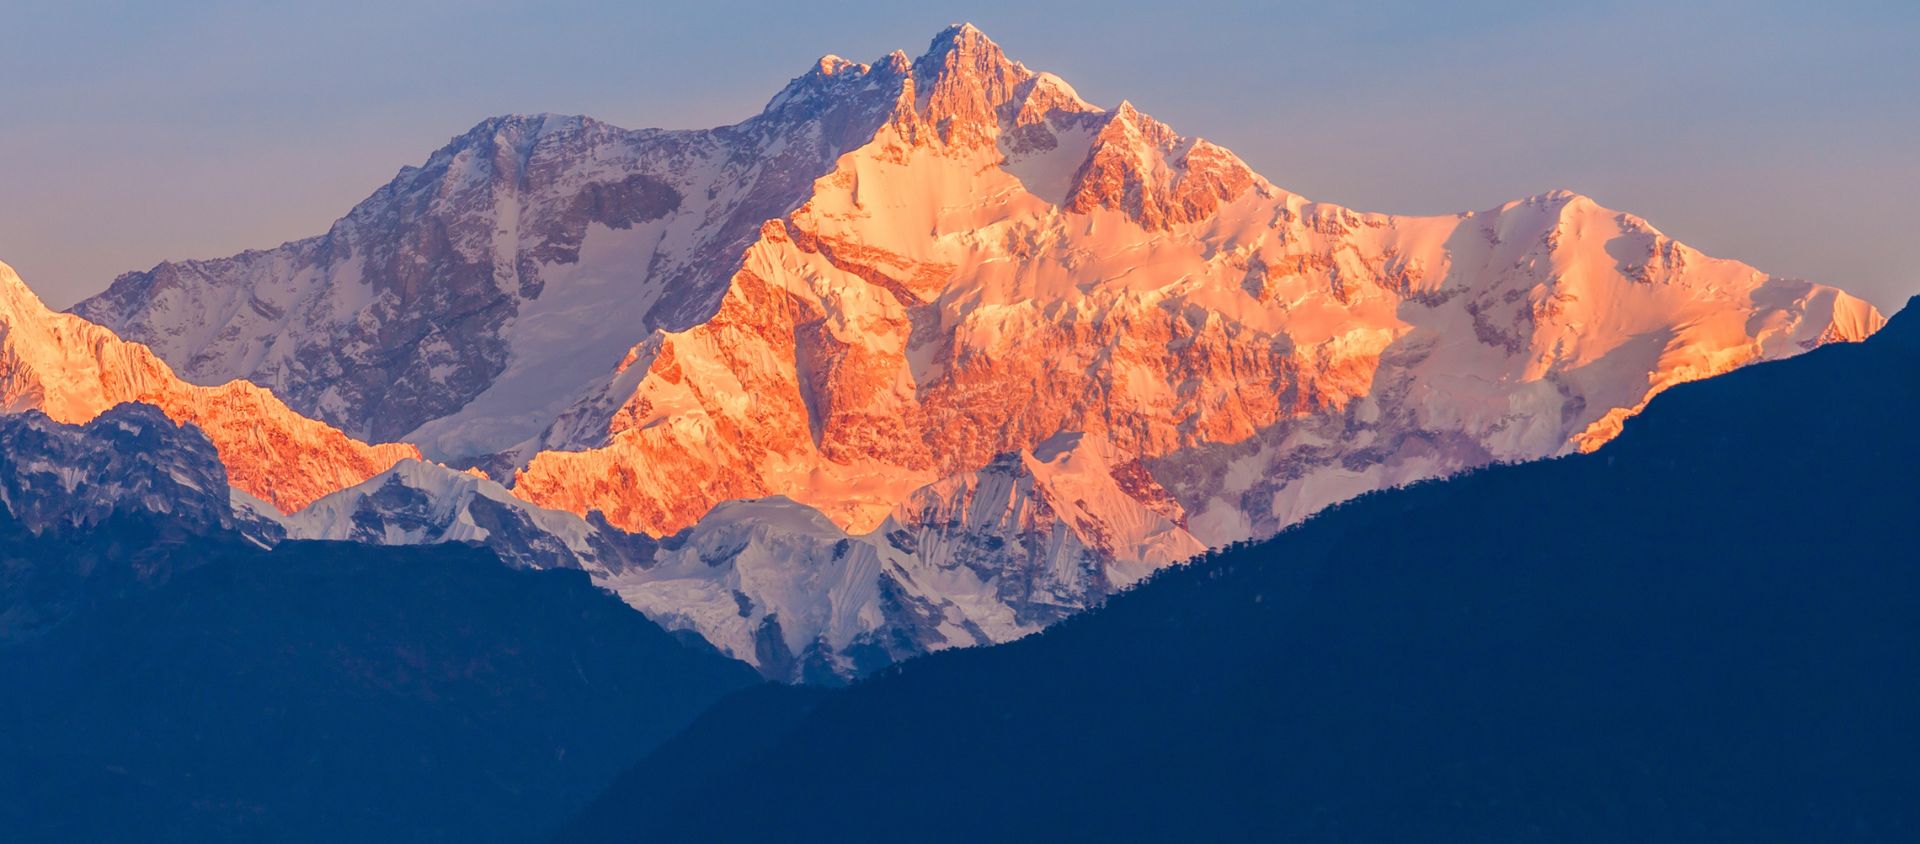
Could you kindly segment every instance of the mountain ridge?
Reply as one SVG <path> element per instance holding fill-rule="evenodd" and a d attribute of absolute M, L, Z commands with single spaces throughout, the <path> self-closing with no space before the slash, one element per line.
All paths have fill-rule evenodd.
<path fill-rule="evenodd" d="M 943 30 L 917 59 L 896 51 L 868 65 L 824 56 L 741 123 L 709 130 L 623 130 L 586 118 L 534 116 L 489 119 L 381 189 L 311 247 L 156 267 L 77 307 L 177 359 L 192 376 L 256 378 L 345 430 L 392 432 L 459 468 L 472 464 L 524 501 L 662 540 L 694 529 L 727 502 L 782 501 L 824 515 L 834 529 L 817 531 L 808 511 L 782 514 L 795 548 L 857 540 L 876 551 L 879 583 L 933 582 L 889 635 L 866 624 L 806 623 L 935 647 L 927 623 L 945 618 L 948 642 L 1017 635 L 1029 625 L 982 621 L 1040 609 L 1005 596 L 1075 595 L 1062 612 L 1086 606 L 1168 559 L 1166 552 L 1270 535 L 1329 505 L 1367 491 L 1475 468 L 1596 448 L 1663 388 L 1829 343 L 1864 339 L 1883 322 L 1872 306 L 1841 291 L 1698 253 L 1639 218 L 1559 190 L 1478 212 L 1426 217 L 1360 213 L 1280 189 L 1222 148 L 1159 123 L 1126 102 L 1107 110 L 1084 101 L 1064 80 L 1014 61 L 974 27 Z M 1118 495 L 1095 494 L 1096 509 L 1051 500 L 1052 516 L 966 538 L 965 520 L 913 502 L 931 488 L 962 488 L 1010 455 L 1030 455 L 1061 436 L 1099 443 Z M 718 569 L 707 584 L 684 583 L 704 607 L 655 606 L 671 624 L 706 617 L 700 632 L 752 660 L 757 633 L 739 631 Z M 745 596 L 757 625 L 776 607 L 821 607 L 855 595 L 789 570 L 775 580 L 822 591 Z M 1101 541 L 1094 532 L 1163 518 L 1163 544 Z M 921 551 L 953 542 L 995 552 L 951 557 L 914 577 Z M 993 486 L 1002 514 L 1035 502 L 1015 484 Z M 810 646 L 788 610 L 780 636 L 795 655 Z M 1085 564 L 1066 565 L 1069 545 L 1100 550 Z M 631 566 L 632 589 L 665 589 Z M 896 531 L 915 540 L 909 553 L 883 539 Z"/>
<path fill-rule="evenodd" d="M 10 267 L 0 262 L 0 411 L 40 410 L 59 423 L 84 423 L 124 402 L 153 404 L 177 423 L 194 423 L 212 440 L 235 486 L 288 513 L 325 494 L 360 482 L 405 457 L 419 455 L 416 448 L 403 444 L 368 445 L 290 410 L 267 389 L 239 380 L 209 388 L 184 382 L 145 345 L 123 341 L 110 330 L 71 315 L 49 311 Z"/>

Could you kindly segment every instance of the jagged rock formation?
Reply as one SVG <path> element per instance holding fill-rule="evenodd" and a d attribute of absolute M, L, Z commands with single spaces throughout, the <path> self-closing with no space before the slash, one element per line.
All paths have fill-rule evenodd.
<path fill-rule="evenodd" d="M 98 415 L 83 425 L 62 424 L 37 409 L 0 417 L 0 503 L 20 526 L 32 534 L 93 528 L 122 513 L 165 517 L 183 530 L 205 532 L 233 529 L 226 475 L 213 445 L 197 428 L 177 424 L 152 405 L 123 404 Z"/>

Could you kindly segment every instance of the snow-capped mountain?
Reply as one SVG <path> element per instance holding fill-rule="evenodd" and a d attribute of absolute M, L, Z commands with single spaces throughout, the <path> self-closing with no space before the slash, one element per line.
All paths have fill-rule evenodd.
<path fill-rule="evenodd" d="M 976 600 L 993 609 L 973 621 L 998 642 L 1024 634 L 1094 604 L 1152 572 L 1207 550 L 1186 528 L 1183 512 L 1145 473 L 1118 464 L 1111 445 L 1093 435 L 1060 434 L 1027 451 L 999 455 L 977 470 L 950 476 L 913 492 L 876 531 L 890 544 L 913 553 L 928 578 L 967 572 L 982 585 Z"/>
<path fill-rule="evenodd" d="M 761 224 L 793 209 L 840 154 L 868 139 L 891 105 L 890 92 L 840 63 L 795 81 L 752 120 L 710 131 L 623 130 L 585 117 L 513 116 L 486 120 L 377 191 L 321 236 L 218 260 L 169 263 L 123 277 L 73 311 L 155 349 L 190 379 L 209 384 L 241 377 L 270 388 L 297 408 L 361 437 L 415 441 L 436 459 L 501 452 L 538 433 L 580 396 L 594 389 L 634 342 L 656 328 L 682 329 L 704 321 Z"/>
<path fill-rule="evenodd" d="M 94 528 L 120 513 L 164 515 L 184 529 L 210 532 L 234 528 L 226 476 L 212 442 L 196 427 L 178 424 L 149 404 L 123 404 L 101 413 L 84 424 L 64 424 L 37 410 L 0 416 L 0 504 L 20 526 L 33 533 Z"/>
<path fill-rule="evenodd" d="M 897 80 L 897 108 L 872 141 L 842 157 L 797 210 L 764 226 L 711 319 L 685 331 L 660 331 L 635 346 L 605 389 L 563 415 L 514 482 L 523 498 L 568 510 L 602 509 L 614 524 L 656 533 L 678 529 L 724 499 L 779 494 L 818 508 L 851 530 L 868 530 L 916 487 L 1065 432 L 1097 433 L 1146 465 L 1189 513 L 1190 529 L 1209 544 L 1261 535 L 1357 492 L 1499 460 L 1533 459 L 1600 444 L 1659 388 L 1834 339 L 1860 339 L 1880 322 L 1871 306 L 1830 288 L 1779 278 L 1687 249 L 1641 220 L 1561 191 L 1480 213 L 1423 219 L 1355 213 L 1277 189 L 1219 147 L 1179 136 L 1126 104 L 1107 112 L 1086 104 L 1055 78 L 1025 70 L 972 29 L 954 29 L 911 66 L 897 55 L 866 71 Z"/>
<path fill-rule="evenodd" d="M 120 339 L 113 332 L 75 316 L 49 311 L 10 267 L 0 263 L 0 414 L 39 410 L 58 422 L 80 424 L 121 403 L 140 402 L 155 405 L 176 422 L 198 426 L 212 441 L 234 486 L 288 513 L 327 493 L 357 483 L 405 457 L 418 455 L 417 449 L 407 444 L 366 445 L 324 424 L 295 414 L 264 388 L 239 380 L 208 388 L 183 381 L 145 346 Z"/>
<path fill-rule="evenodd" d="M 1360 493 L 1484 465 L 1596 449 L 1663 388 L 1874 332 L 1881 315 L 1845 292 L 1697 253 L 1640 219 L 1565 190 L 1449 217 L 1361 214 L 1284 191 L 1219 146 L 1175 132 L 1127 103 L 1101 109 L 963 24 L 942 32 L 918 59 L 897 51 L 868 65 L 826 56 L 744 123 L 705 131 L 622 130 L 579 116 L 490 119 L 383 187 L 322 236 L 221 260 L 172 263 L 125 276 L 75 311 L 153 348 L 196 382 L 246 378 L 358 436 L 401 437 L 435 458 L 479 466 L 506 488 L 427 464 L 406 464 L 291 522 L 291 532 L 389 542 L 472 540 L 499 547 L 539 534 L 553 545 L 518 562 L 583 566 L 665 626 L 692 630 L 776 677 L 855 673 L 914 652 L 1021 636 L 1204 547 L 1268 534 Z M 610 562 L 585 552 L 625 530 L 660 537 L 658 547 Z"/>
<path fill-rule="evenodd" d="M 341 540 L 386 545 L 405 545 L 459 542 L 484 545 L 508 564 L 526 568 L 578 568 L 603 577 L 652 561 L 655 543 L 650 537 L 613 530 L 600 520 L 533 506 L 484 476 L 416 459 L 405 459 L 364 482 L 319 499 L 297 513 L 276 518 L 285 539 Z"/>
<path fill-rule="evenodd" d="M 1001 455 L 980 469 L 921 488 L 870 533 L 851 535 L 817 510 L 781 497 L 723 503 L 687 529 L 662 541 L 657 561 L 608 578 L 604 584 L 668 629 L 689 629 L 774 678 L 808 682 L 863 674 L 909 656 L 951 647 L 1011 641 L 1094 604 L 1155 570 L 1205 550 L 1173 520 L 1135 500 L 1115 479 L 1103 445 L 1066 435 L 1033 452 Z"/>
<path fill-rule="evenodd" d="M 1033 452 L 1002 455 L 981 469 L 922 488 L 870 534 L 852 535 L 812 508 L 781 498 L 725 502 L 694 525 L 658 540 L 614 528 L 594 512 L 587 517 L 535 507 L 488 478 L 429 462 L 406 460 L 357 486 L 334 493 L 287 517 L 236 503 L 257 522 L 249 534 L 268 538 L 348 540 L 387 545 L 459 542 L 482 545 L 510 564 L 530 568 L 578 568 L 668 629 L 695 633 L 775 679 L 829 683 L 937 649 L 1010 641 L 1094 603 L 1152 571 L 1205 549 L 1170 516 L 1139 502 L 1110 463 L 1107 444 L 1076 435 L 1057 437 Z"/>

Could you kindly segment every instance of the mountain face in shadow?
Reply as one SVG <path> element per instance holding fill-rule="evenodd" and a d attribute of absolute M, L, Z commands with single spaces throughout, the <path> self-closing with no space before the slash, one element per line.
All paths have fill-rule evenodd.
<path fill-rule="evenodd" d="M 177 425 L 154 406 L 123 403 L 82 425 L 63 424 L 38 411 L 0 416 L 0 645 L 33 639 L 88 606 L 162 583 L 206 556 L 243 541 L 231 507 L 226 475 L 212 443 L 197 427 Z"/>
<path fill-rule="evenodd" d="M 933 655 L 824 698 L 755 689 L 727 702 L 628 772 L 565 832 L 563 840 L 1091 840 L 1912 841 L 1920 836 L 1920 606 L 1914 478 L 1920 477 L 1920 316 L 1912 306 L 1873 338 L 1670 390 L 1602 451 L 1365 496 L 1264 543 L 1238 546 L 1161 575 L 1098 610 L 1007 646 Z"/>
<path fill-rule="evenodd" d="M 635 757 L 677 731 L 718 698 L 758 681 L 752 669 L 700 645 L 689 647 L 591 583 L 582 571 L 513 571 L 485 551 L 463 545 L 393 548 L 292 541 L 265 552 L 215 524 L 184 531 L 179 513 L 146 513 L 122 500 L 82 527 L 31 530 L 8 510 L 0 510 L 7 565 L 58 574 L 4 584 L 10 610 L 28 632 L 0 648 L 0 836 L 12 841 L 407 840 L 522 840 L 561 823 Z M 225 477 L 204 447 L 209 482 L 201 486 L 224 491 Z M 148 409 L 115 419 L 172 424 Z M 14 511 L 24 485 L 10 484 Z M 159 473 L 186 482 L 199 475 Z"/>

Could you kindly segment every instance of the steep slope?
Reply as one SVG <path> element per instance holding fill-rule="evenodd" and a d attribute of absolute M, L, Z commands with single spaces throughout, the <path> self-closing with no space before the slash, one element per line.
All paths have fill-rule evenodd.
<path fill-rule="evenodd" d="M 34 535 L 51 531 L 92 529 L 117 515 L 138 514 L 165 519 L 187 530 L 204 533 L 234 528 L 226 478 L 214 446 L 198 428 L 180 425 L 149 404 L 122 404 L 101 413 L 83 425 L 60 424 L 39 410 L 0 416 L 0 503 L 21 527 Z"/>
<path fill-rule="evenodd" d="M 1920 830 L 1911 794 L 1920 781 L 1920 733 L 1909 714 L 1920 700 L 1920 570 L 1913 565 L 1913 487 L 1920 459 L 1910 428 L 1920 402 L 1920 299 L 1875 338 L 1745 370 L 1665 393 L 1601 451 L 1365 496 L 1261 544 L 1242 544 L 1161 576 L 1095 610 L 1012 645 L 932 656 L 824 699 L 755 695 L 728 703 L 660 752 L 660 760 L 725 759 L 690 782 L 643 762 L 578 820 L 564 840 L 894 840 L 907 828 L 923 840 L 1046 839 L 1904 841 Z"/>
<path fill-rule="evenodd" d="M 602 581 L 604 586 L 667 629 L 694 631 L 725 653 L 755 665 L 767 677 L 783 681 L 833 684 L 937 648 L 986 644 L 996 641 L 971 621 L 969 608 L 954 603 L 980 591 L 977 581 L 955 589 L 949 582 L 919 583 L 912 576 L 919 562 L 909 553 L 874 536 L 852 537 L 814 510 L 781 498 L 723 503 L 689 529 L 662 540 L 656 560 Z"/>
<path fill-rule="evenodd" d="M 1010 641 L 1092 605 L 1149 573 L 1205 550 L 1172 519 L 1137 502 L 1114 476 L 1104 443 L 1062 436 L 1036 451 L 1002 455 L 980 470 L 923 487 L 870 534 L 850 534 L 810 507 L 781 498 L 722 503 L 690 528 L 661 540 L 654 560 L 608 577 L 601 583 L 665 627 L 697 632 L 724 652 L 755 665 L 768 677 L 795 682 L 837 683 L 929 651 Z"/>
<path fill-rule="evenodd" d="M 1185 528 L 1184 513 L 1135 469 L 1116 463 L 1112 445 L 1095 437 L 1063 433 L 1028 451 L 1001 455 L 977 471 L 949 477 L 914 492 L 876 531 L 891 544 L 913 551 L 927 570 L 922 579 L 948 572 L 969 572 L 987 586 L 982 597 L 1007 611 L 977 620 L 997 642 L 1022 635 L 1095 603 L 1162 567 L 1179 562 L 1206 550 Z"/>
<path fill-rule="evenodd" d="M 218 260 L 169 263 L 118 278 L 107 291 L 76 306 L 76 313 L 150 346 L 196 383 L 218 383 L 240 377 L 270 388 L 297 408 L 363 438 L 407 438 L 438 458 L 483 455 L 505 449 L 537 433 L 605 374 L 634 342 L 654 328 L 685 329 L 710 313 L 745 245 L 763 221 L 791 210 L 842 151 L 866 139 L 885 114 L 890 89 L 858 65 L 825 59 L 773 99 L 760 116 L 710 131 L 623 130 L 582 116 L 520 115 L 487 120 L 433 154 L 421 167 L 407 167 L 321 236 Z"/>
<path fill-rule="evenodd" d="M 83 423 L 121 403 L 138 402 L 154 405 L 176 422 L 196 425 L 213 442 L 234 486 L 288 513 L 329 492 L 357 483 L 418 451 L 405 444 L 366 445 L 326 425 L 295 414 L 264 388 L 240 381 L 209 388 L 183 382 L 145 346 L 120 340 L 111 331 L 77 317 L 48 311 L 11 268 L 0 263 L 0 414 L 37 410 L 58 422 Z"/>

